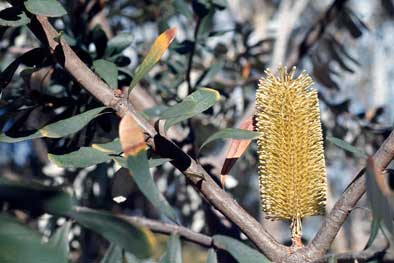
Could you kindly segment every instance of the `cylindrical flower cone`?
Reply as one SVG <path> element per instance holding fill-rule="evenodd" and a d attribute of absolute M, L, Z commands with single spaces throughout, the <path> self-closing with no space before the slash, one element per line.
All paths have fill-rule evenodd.
<path fill-rule="evenodd" d="M 324 156 L 323 152 L 322 133 L 319 113 L 317 91 L 311 88 L 312 78 L 303 71 L 297 78 L 293 78 L 295 67 L 288 73 L 286 68 L 279 67 L 277 77 L 269 70 L 265 71 L 266 77 L 261 79 L 256 95 L 256 128 L 262 135 L 257 141 L 258 147 L 259 165 L 258 169 L 259 173 L 260 188 L 263 210 L 267 218 L 274 220 L 289 220 L 291 224 L 291 233 L 294 246 L 301 246 L 301 221 L 302 217 L 324 214 L 325 209 L 327 186 Z"/>

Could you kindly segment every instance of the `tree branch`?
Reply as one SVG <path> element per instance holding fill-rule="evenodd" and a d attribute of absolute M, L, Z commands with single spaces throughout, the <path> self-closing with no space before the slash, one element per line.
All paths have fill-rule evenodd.
<path fill-rule="evenodd" d="M 69 74 L 74 77 L 79 84 L 105 105 L 112 108 L 121 116 L 130 113 L 149 137 L 147 141 L 148 145 L 155 151 L 164 158 L 172 158 L 172 164 L 184 174 L 188 178 L 190 183 L 217 209 L 236 225 L 240 228 L 243 233 L 270 259 L 276 261 L 288 252 L 288 248 L 280 244 L 251 216 L 228 194 L 221 189 L 213 180 L 207 172 L 193 159 L 183 151 L 169 139 L 163 136 L 159 135 L 153 127 L 135 111 L 125 98 L 116 97 L 111 89 L 82 62 L 79 58 L 62 38 L 59 43 L 54 40 L 59 34 L 52 26 L 45 17 L 38 16 L 32 19 L 30 28 L 40 41 L 49 47 L 53 55 Z"/>
<path fill-rule="evenodd" d="M 322 257 L 329 248 L 340 228 L 343 224 L 348 215 L 365 192 L 366 189 L 365 184 L 365 177 L 363 176 L 363 171 L 361 171 L 343 193 L 341 197 L 336 203 L 331 211 L 325 218 L 320 229 L 314 238 L 308 246 L 306 254 L 308 258 L 314 259 Z M 393 158 L 394 154 L 394 130 L 391 133 L 378 150 L 373 156 L 373 161 L 374 159 L 377 169 L 384 170 Z"/>
<path fill-rule="evenodd" d="M 213 247 L 213 239 L 209 236 L 199 233 L 193 231 L 185 227 L 173 224 L 166 223 L 155 220 L 134 216 L 124 216 L 120 216 L 120 217 L 131 223 L 146 227 L 147 228 L 156 233 L 166 234 L 169 235 L 176 232 L 185 240 L 198 244 L 205 247 Z"/>

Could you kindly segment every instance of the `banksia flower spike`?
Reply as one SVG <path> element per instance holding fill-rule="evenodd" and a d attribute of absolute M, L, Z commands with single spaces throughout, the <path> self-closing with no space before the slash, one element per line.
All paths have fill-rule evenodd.
<path fill-rule="evenodd" d="M 301 219 L 307 216 L 320 215 L 325 212 L 326 193 L 327 187 L 324 157 L 323 153 L 322 134 L 319 111 L 317 93 L 311 86 L 313 82 L 310 76 L 304 72 L 294 79 L 295 66 L 289 74 L 286 68 L 278 67 L 279 78 L 275 76 L 270 70 L 265 70 L 266 76 L 260 80 L 256 96 L 256 128 L 262 135 L 257 139 L 259 162 L 259 177 L 262 206 L 267 218 L 274 220 L 289 220 L 291 224 L 291 233 L 294 246 L 302 246 L 301 239 Z"/>

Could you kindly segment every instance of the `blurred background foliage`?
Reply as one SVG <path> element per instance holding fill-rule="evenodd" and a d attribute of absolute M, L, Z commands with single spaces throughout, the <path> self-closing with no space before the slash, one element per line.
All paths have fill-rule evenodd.
<path fill-rule="evenodd" d="M 371 154 L 375 150 L 392 129 L 394 118 L 394 91 L 391 77 L 394 69 L 388 62 L 394 59 L 393 36 L 394 3 L 390 0 L 372 1 L 340 1 L 342 6 L 330 23 L 322 24 L 325 31 L 309 50 L 303 50 L 299 45 L 308 31 L 325 13 L 333 1 L 192 0 L 139 1 L 121 0 L 112 1 L 92 0 L 60 1 L 67 15 L 50 18 L 51 22 L 82 60 L 114 89 L 127 89 L 133 78 L 133 73 L 147 53 L 151 44 L 160 33 L 171 27 L 177 27 L 176 37 L 161 61 L 142 79 L 130 95 L 132 104 L 149 119 L 154 120 L 169 106 L 182 101 L 187 95 L 205 86 L 220 92 L 221 100 L 204 112 L 171 128 L 167 134 L 190 155 L 197 158 L 212 175 L 218 175 L 227 153 L 228 141 L 215 141 L 199 152 L 199 146 L 213 133 L 224 128 L 238 127 L 244 118 L 252 114 L 256 87 L 264 69 L 286 61 L 299 51 L 302 55 L 296 63 L 299 69 L 304 69 L 311 74 L 319 94 L 324 136 L 337 137 Z M 169 221 L 152 206 L 142 194 L 126 170 L 110 158 L 92 166 L 81 168 L 63 168 L 48 160 L 48 154 L 57 155 L 67 154 L 92 145 L 110 142 L 117 138 L 119 120 L 113 111 L 106 109 L 77 132 L 58 138 L 40 138 L 13 143 L 0 143 L 0 202 L 3 212 L 0 229 L 14 228 L 18 231 L 35 231 L 30 239 L 14 245 L 40 246 L 40 236 L 49 241 L 47 249 L 49 254 L 64 241 L 71 252 L 64 251 L 71 262 L 116 262 L 103 260 L 105 252 L 118 249 L 114 246 L 107 250 L 115 237 L 97 229 L 106 219 L 106 215 L 96 215 L 97 211 L 77 211 L 64 217 L 68 206 L 77 206 L 106 211 Z M 27 137 L 47 125 L 102 106 L 64 71 L 29 31 L 22 19 L 8 24 L 0 20 L 0 90 L 0 128 L 8 137 Z M 222 234 L 239 239 L 244 239 L 237 228 L 207 205 L 179 173 L 167 162 L 151 169 L 158 188 L 170 203 L 182 225 L 208 235 Z M 265 221 L 260 212 L 255 145 L 252 143 L 248 150 L 232 169 L 226 180 L 226 188 L 246 210 L 261 221 L 282 242 L 288 242 L 288 231 L 283 224 Z M 364 159 L 325 141 L 325 150 L 330 190 L 327 210 L 331 208 L 337 197 L 364 164 Z M 332 250 L 338 252 L 362 249 L 369 236 L 371 215 L 368 209 L 355 209 L 334 242 Z M 197 245 L 185 242 L 182 249 L 184 262 L 206 262 L 207 250 Z M 156 262 L 165 250 L 167 237 L 155 234 L 157 242 L 153 249 L 153 259 L 143 262 Z M 320 218 L 312 218 L 304 224 L 305 239 L 311 238 L 319 226 Z M 133 227 L 138 239 L 149 244 L 152 235 Z M 222 252 L 222 262 L 232 262 L 233 258 Z M 128 262 L 140 262 L 131 254 L 127 253 Z M 127 199 L 120 203 L 113 201 L 116 196 L 123 196 Z M 9 7 L 6 1 L 0 1 L 0 10 Z M 29 229 L 12 220 L 10 216 L 15 217 Z M 0 11 L 2 20 L 11 15 Z M 359 207 L 368 207 L 363 199 Z M 61 15 L 62 8 L 54 7 Z M 125 237 L 125 247 L 129 240 Z"/>

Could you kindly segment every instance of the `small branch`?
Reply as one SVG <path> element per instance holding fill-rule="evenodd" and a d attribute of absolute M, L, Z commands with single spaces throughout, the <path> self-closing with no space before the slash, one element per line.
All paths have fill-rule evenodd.
<path fill-rule="evenodd" d="M 186 74 L 186 79 L 188 86 L 188 95 L 192 90 L 193 88 L 191 82 L 191 72 L 193 64 L 193 59 L 195 52 L 197 44 L 198 38 L 199 29 L 201 24 L 202 19 L 199 17 L 198 16 L 194 33 L 194 40 L 191 51 L 189 57 Z"/>
<path fill-rule="evenodd" d="M 173 224 L 164 223 L 159 221 L 135 216 L 124 216 L 120 216 L 120 217 L 131 223 L 143 226 L 147 228 L 156 233 L 166 234 L 169 235 L 176 232 L 185 240 L 195 243 L 208 248 L 213 246 L 213 239 L 209 236 L 199 233 L 193 231 L 185 227 Z"/>
<path fill-rule="evenodd" d="M 350 252 L 335 254 L 329 254 L 317 260 L 313 261 L 313 263 L 321 263 L 329 261 L 330 258 L 334 258 L 338 262 L 369 262 L 374 260 L 380 262 L 393 262 L 394 258 L 393 254 L 388 253 L 387 248 L 389 247 L 389 243 L 386 243 L 385 247 L 371 247 L 365 250 L 356 252 Z"/>
<path fill-rule="evenodd" d="M 336 235 L 346 219 L 348 215 L 365 192 L 366 189 L 365 184 L 365 179 L 362 172 L 352 182 L 343 193 L 341 197 L 336 203 L 331 211 L 325 218 L 320 229 L 307 248 L 306 256 L 313 259 L 322 257 L 327 250 L 328 250 Z M 391 133 L 378 150 L 373 156 L 373 159 L 377 168 L 383 171 L 393 158 L 394 154 L 394 130 Z"/>
<path fill-rule="evenodd" d="M 52 26 L 45 17 L 38 16 L 33 19 L 30 28 L 40 41 L 49 47 L 54 57 L 75 80 L 84 88 L 105 105 L 112 108 L 121 116 L 128 114 L 132 116 L 148 136 L 147 144 L 155 151 L 164 158 L 172 158 L 172 164 L 186 176 L 191 184 L 217 209 L 236 225 L 256 246 L 261 251 L 270 259 L 276 261 L 287 254 L 288 248 L 280 244 L 266 231 L 264 227 L 245 211 L 229 194 L 224 191 L 217 185 L 206 171 L 197 162 L 184 152 L 174 143 L 166 137 L 159 135 L 151 125 L 134 110 L 133 106 L 129 104 L 125 98 L 116 97 L 112 90 L 82 62 L 79 58 L 62 38 L 59 43 L 54 40 L 59 34 Z"/>

